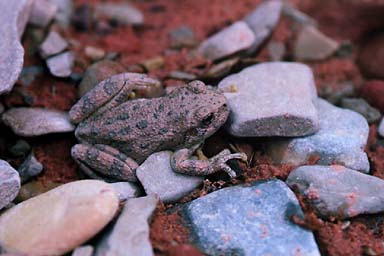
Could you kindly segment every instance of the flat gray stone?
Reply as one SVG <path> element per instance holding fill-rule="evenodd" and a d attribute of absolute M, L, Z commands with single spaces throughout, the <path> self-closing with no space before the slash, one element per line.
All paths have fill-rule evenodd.
<path fill-rule="evenodd" d="M 82 246 L 77 248 L 73 251 L 72 256 L 92 256 L 93 254 L 94 249 L 93 246 L 89 245 L 85 246 Z"/>
<path fill-rule="evenodd" d="M 341 219 L 353 217 L 360 214 L 370 214 L 384 211 L 384 180 L 373 176 L 364 174 L 338 165 L 328 166 L 323 166 L 314 165 L 310 166 L 301 166 L 290 173 L 286 182 L 291 187 L 297 189 L 300 194 L 305 196 L 308 201 L 312 204 L 321 216 L 326 217 L 337 217 Z"/>
<path fill-rule="evenodd" d="M 56 133 L 69 132 L 73 131 L 75 127 L 71 123 L 67 112 L 49 109 L 41 108 L 33 108 L 22 107 L 18 108 L 12 108 L 3 113 L 2 117 L 2 121 L 13 130 L 14 133 L 18 135 L 27 137 L 32 136 L 37 136 L 46 134 L 51 133 Z"/>
<path fill-rule="evenodd" d="M 95 256 L 122 256 L 131 255 L 150 256 L 154 255 L 152 247 L 149 238 L 149 222 L 159 200 L 157 196 L 152 194 L 145 197 L 135 198 L 129 199 L 126 203 L 122 212 L 113 226 L 109 227 L 102 239 L 96 246 L 96 251 Z"/>
<path fill-rule="evenodd" d="M 73 53 L 72 53 L 68 51 L 55 56 L 51 57 L 47 59 L 47 65 L 51 74 L 57 77 L 68 77 L 71 75 L 74 62 L 75 59 Z"/>
<path fill-rule="evenodd" d="M 24 50 L 21 44 L 20 40 L 29 17 L 32 4 L 32 0 L 26 0 L 8 1 L 4 0 L 0 2 L 0 8 L 1 12 L 0 17 L 0 50 L 1 54 L 0 59 L 0 95 L 11 91 L 21 72 L 23 66 Z"/>
<path fill-rule="evenodd" d="M 210 255 L 250 255 L 254 256 L 263 255 L 320 255 L 312 232 L 293 224 L 289 219 L 293 216 L 303 217 L 302 211 L 294 194 L 282 181 L 276 180 L 254 183 L 249 186 L 236 186 L 222 189 L 195 200 L 184 207 L 184 217 L 190 225 L 191 237 L 195 245 L 204 253 Z"/>
<path fill-rule="evenodd" d="M 317 105 L 320 121 L 320 130 L 313 135 L 301 138 L 277 140 L 270 143 L 268 150 L 269 153 L 275 163 L 283 163 L 297 165 L 302 165 L 306 163 L 311 156 L 315 156 L 320 157 L 318 164 L 323 165 L 338 164 L 343 165 L 349 168 L 365 172 L 369 172 L 369 163 L 364 148 L 367 142 L 369 129 L 368 124 L 364 117 L 353 111 L 336 107 L 324 100 L 318 99 Z"/>
<path fill-rule="evenodd" d="M 0 210 L 2 209 L 10 203 L 15 199 L 19 191 L 21 186 L 20 179 L 18 172 L 4 160 L 0 160 Z"/>
<path fill-rule="evenodd" d="M 40 46 L 40 53 L 43 58 L 47 58 L 48 57 L 59 53 L 63 51 L 68 47 L 68 43 L 67 42 L 60 34 L 55 31 L 51 31 Z"/>
<path fill-rule="evenodd" d="M 141 192 L 139 186 L 132 182 L 116 182 L 110 184 L 113 186 L 117 193 L 120 201 L 124 201 L 130 198 L 136 197 L 140 196 Z"/>
<path fill-rule="evenodd" d="M 255 40 L 255 36 L 253 32 L 247 24 L 243 21 L 238 21 L 223 29 L 210 37 L 201 43 L 197 50 L 200 54 L 209 59 L 215 60 L 226 57 L 241 51 L 250 48 L 254 44 Z"/>
<path fill-rule="evenodd" d="M 369 124 L 370 123 L 374 123 L 380 120 L 381 116 L 380 111 L 372 106 L 362 98 L 343 98 L 342 97 L 340 106 L 343 108 L 346 108 L 354 111 L 360 114 L 365 117 Z"/>
<path fill-rule="evenodd" d="M 299 63 L 277 62 L 269 62 L 255 65 L 247 68 L 236 74 L 231 75 L 225 78 L 219 83 L 218 87 L 223 90 L 228 102 L 230 110 L 230 120 L 228 128 L 229 133 L 237 137 L 258 136 L 301 136 L 312 134 L 318 130 L 318 120 L 317 111 L 313 102 L 317 95 L 312 72 L 308 66 Z"/>
<path fill-rule="evenodd" d="M 48 0 L 34 0 L 33 6 L 31 12 L 31 14 L 28 22 L 36 26 L 43 27 L 43 28 L 49 25 L 50 22 L 52 21 L 56 14 L 58 9 L 58 6 Z"/>
<path fill-rule="evenodd" d="M 140 182 L 143 186 L 147 194 L 155 193 L 159 196 L 160 200 L 167 203 L 176 201 L 189 193 L 199 186 L 203 182 L 204 178 L 180 174 L 173 171 L 170 164 L 172 152 L 170 151 L 163 151 L 152 154 L 136 169 L 136 175 Z"/>
<path fill-rule="evenodd" d="M 244 20 L 255 34 L 255 40 L 254 42 L 248 51 L 249 54 L 254 53 L 268 37 L 269 37 L 276 26 L 280 18 L 280 14 L 282 9 L 282 0 L 268 0 L 270 1 L 265 1 L 260 4 L 256 9 L 244 18 Z"/>
<path fill-rule="evenodd" d="M 378 132 L 381 137 L 384 137 L 384 118 L 383 118 L 380 123 L 378 128 Z"/>
<path fill-rule="evenodd" d="M 115 20 L 121 24 L 126 25 L 140 25 L 144 23 L 144 16 L 142 12 L 134 6 L 132 4 L 126 3 L 101 3 L 97 5 L 95 9 L 96 15 L 103 16 Z"/>

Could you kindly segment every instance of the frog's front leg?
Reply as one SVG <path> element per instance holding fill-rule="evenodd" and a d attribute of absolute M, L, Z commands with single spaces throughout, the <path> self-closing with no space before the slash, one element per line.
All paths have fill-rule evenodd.
<path fill-rule="evenodd" d="M 177 151 L 172 155 L 171 160 L 171 165 L 173 170 L 177 172 L 190 175 L 203 176 L 212 174 L 221 170 L 225 171 L 231 178 L 236 177 L 236 172 L 229 167 L 226 163 L 229 160 L 234 159 L 238 159 L 246 161 L 247 157 L 244 153 L 232 153 L 227 149 L 225 149 L 218 154 L 207 160 L 195 160 L 191 158 L 196 148 L 190 149 L 181 149 Z"/>
<path fill-rule="evenodd" d="M 78 145 L 73 146 L 71 152 L 73 159 L 78 163 L 80 168 L 89 176 L 96 179 L 101 179 L 110 181 L 115 180 L 120 180 L 136 182 L 137 180 L 135 173 L 135 171 L 138 165 L 134 160 L 128 157 L 119 151 L 109 146 L 100 144 L 94 145 L 76 144 Z M 97 173 L 101 174 L 102 176 L 98 175 Z"/>

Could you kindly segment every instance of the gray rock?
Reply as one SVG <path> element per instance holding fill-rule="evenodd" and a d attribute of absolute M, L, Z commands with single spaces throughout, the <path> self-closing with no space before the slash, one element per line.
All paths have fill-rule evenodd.
<path fill-rule="evenodd" d="M 58 9 L 58 6 L 51 2 L 47 0 L 34 0 L 33 6 L 31 12 L 30 18 L 29 19 L 29 23 L 41 27 L 46 27 L 52 20 L 56 14 Z"/>
<path fill-rule="evenodd" d="M 189 193 L 199 186 L 203 182 L 204 178 L 180 174 L 173 171 L 170 164 L 172 152 L 170 151 L 163 151 L 161 152 L 155 153 L 148 157 L 136 170 L 136 175 L 143 186 L 147 194 L 155 193 L 159 196 L 160 200 L 167 203 L 176 201 Z"/>
<path fill-rule="evenodd" d="M 101 3 L 96 6 L 95 13 L 100 16 L 105 16 L 108 18 L 115 20 L 121 24 L 126 25 L 140 25 L 144 23 L 144 16 L 142 12 L 131 4 L 125 3 Z"/>
<path fill-rule="evenodd" d="M 191 27 L 187 26 L 180 26 L 169 33 L 171 41 L 171 47 L 176 48 L 189 47 L 193 47 L 197 44 L 197 40 L 193 31 Z"/>
<path fill-rule="evenodd" d="M 380 123 L 378 128 L 378 132 L 381 137 L 384 137 L 384 118 L 383 118 Z"/>
<path fill-rule="evenodd" d="M 55 21 L 59 24 L 63 26 L 67 26 L 70 25 L 71 18 L 73 11 L 73 0 L 49 0 L 52 4 L 56 5 L 58 8 L 57 12 L 55 16 Z"/>
<path fill-rule="evenodd" d="M 141 194 L 140 188 L 135 183 L 129 182 L 118 182 L 110 184 L 113 186 L 117 193 L 120 201 L 124 201 L 130 198 L 132 198 L 140 196 Z"/>
<path fill-rule="evenodd" d="M 375 108 L 369 105 L 364 99 L 360 98 L 343 98 L 340 105 L 342 108 L 346 108 L 354 111 L 360 114 L 366 118 L 369 124 L 370 123 L 374 123 L 380 120 L 381 115 L 378 109 Z"/>
<path fill-rule="evenodd" d="M 16 157 L 23 157 L 27 156 L 31 149 L 31 146 L 25 140 L 19 139 L 9 148 L 9 152 L 12 153 L 10 154 Z"/>
<path fill-rule="evenodd" d="M 317 97 L 312 71 L 306 65 L 297 63 L 277 62 L 271 62 L 255 65 L 247 68 L 236 74 L 226 77 L 219 83 L 218 87 L 224 91 L 224 94 L 228 100 L 228 104 L 231 111 L 230 116 L 230 124 L 228 128 L 230 134 L 241 137 L 252 136 L 302 136 L 314 133 L 318 130 L 318 120 L 317 111 L 312 101 Z"/>
<path fill-rule="evenodd" d="M 17 195 L 19 191 L 21 186 L 20 182 L 20 178 L 18 172 L 4 160 L 0 160 L 0 210 L 2 209 L 14 200 Z"/>
<path fill-rule="evenodd" d="M 37 136 L 50 133 L 55 133 L 70 132 L 74 130 L 74 127 L 71 123 L 67 112 L 42 108 L 31 108 L 22 107 L 18 108 L 13 108 L 8 110 L 2 115 L 2 119 L 4 123 L 12 129 L 15 134 L 28 137 L 31 136 Z"/>
<path fill-rule="evenodd" d="M 321 216 L 326 217 L 337 217 L 341 219 L 348 218 L 361 214 L 384 212 L 384 181 L 379 178 L 361 173 L 338 165 L 326 166 L 316 166 L 301 166 L 290 173 L 286 182 L 292 188 L 297 189 L 300 194 L 305 196 L 308 201 L 312 204 Z"/>
<path fill-rule="evenodd" d="M 41 173 L 43 169 L 43 165 L 39 162 L 38 161 L 33 154 L 32 152 L 23 162 L 18 168 L 17 170 L 20 176 L 21 184 L 22 184 Z"/>
<path fill-rule="evenodd" d="M 338 49 L 339 45 L 337 42 L 323 34 L 316 28 L 312 26 L 303 26 L 299 32 L 295 43 L 294 50 L 295 60 L 310 60 L 312 61 L 323 60 L 331 56 Z"/>
<path fill-rule="evenodd" d="M 43 58 L 47 58 L 48 57 L 59 53 L 63 51 L 68 47 L 68 43 L 67 42 L 60 34 L 55 31 L 51 31 L 43 42 L 40 47 L 40 53 Z"/>
<path fill-rule="evenodd" d="M 247 49 L 253 45 L 255 41 L 255 35 L 246 23 L 242 21 L 238 21 L 218 32 L 207 39 L 201 43 L 197 50 L 199 54 L 200 54 L 209 59 L 215 60 L 229 56 L 243 50 Z"/>
<path fill-rule="evenodd" d="M 282 0 L 268 0 L 270 1 L 265 1 L 260 4 L 256 9 L 244 18 L 244 20 L 255 34 L 255 40 L 251 47 L 248 51 L 249 54 L 254 53 L 261 45 L 271 34 L 277 24 L 279 20 L 282 7 Z"/>
<path fill-rule="evenodd" d="M 19 0 L 17 1 L 0 1 L 0 8 L 1 12 L 0 19 L 0 50 L 1 54 L 0 77 L 0 95 L 11 91 L 22 69 L 24 54 L 24 50 L 21 44 L 20 39 L 23 33 L 26 24 L 29 18 L 30 11 L 32 6 L 32 0 Z"/>
<path fill-rule="evenodd" d="M 322 86 L 319 92 L 319 97 L 326 99 L 326 100 L 332 104 L 336 105 L 340 104 L 341 99 L 345 97 L 353 97 L 356 93 L 354 84 L 351 82 L 347 81 L 340 84 L 338 89 L 335 89 L 330 86 Z"/>
<path fill-rule="evenodd" d="M 320 255 L 312 233 L 294 224 L 289 220 L 293 216 L 303 217 L 302 211 L 294 194 L 282 181 L 276 180 L 254 183 L 249 186 L 236 186 L 222 189 L 195 200 L 183 208 L 185 218 L 190 224 L 190 228 L 193 241 L 202 252 L 209 255 L 293 255 L 312 255 Z"/>
<path fill-rule="evenodd" d="M 318 164 L 322 165 L 337 164 L 343 165 L 349 168 L 365 172 L 369 172 L 369 164 L 367 156 L 364 150 L 367 141 L 369 129 L 368 124 L 364 117 L 353 111 L 339 108 L 332 105 L 325 100 L 319 99 L 317 103 L 320 121 L 320 129 L 316 134 L 309 136 L 300 138 L 277 140 L 270 143 L 268 150 L 269 153 L 275 163 L 284 163 L 296 165 L 302 165 L 306 163 L 311 156 L 315 156 L 320 157 Z"/>
<path fill-rule="evenodd" d="M 72 72 L 72 68 L 74 64 L 74 55 L 70 52 L 65 52 L 58 55 L 51 57 L 47 59 L 47 65 L 51 74 L 57 77 L 68 77 L 70 76 Z"/>
<path fill-rule="evenodd" d="M 93 246 L 89 245 L 85 246 L 82 246 L 77 248 L 73 251 L 72 256 L 92 256 L 93 254 L 94 249 Z"/>
<path fill-rule="evenodd" d="M 158 202 L 158 197 L 155 195 L 147 195 L 149 196 L 129 199 L 126 203 L 122 212 L 114 225 L 110 227 L 102 238 L 99 244 L 97 244 L 95 256 L 119 256 L 132 255 L 149 256 L 154 255 L 152 247 L 149 238 L 149 222 Z"/>

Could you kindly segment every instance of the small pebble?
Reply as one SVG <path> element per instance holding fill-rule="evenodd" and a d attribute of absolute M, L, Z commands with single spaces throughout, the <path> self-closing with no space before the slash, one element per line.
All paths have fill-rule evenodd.
<path fill-rule="evenodd" d="M 72 256 L 93 256 L 94 249 L 93 246 L 89 245 L 85 246 L 78 247 L 73 251 Z"/>
<path fill-rule="evenodd" d="M 90 46 L 86 46 L 84 52 L 85 50 L 85 55 L 91 59 L 92 61 L 96 61 L 101 59 L 105 57 L 105 53 L 106 54 L 104 50 L 100 48 Z"/>
<path fill-rule="evenodd" d="M 125 3 L 99 3 L 96 7 L 95 11 L 96 15 L 103 16 L 116 21 L 121 24 L 126 25 L 140 25 L 144 23 L 144 16 L 142 12 L 131 4 Z"/>
<path fill-rule="evenodd" d="M 378 127 L 378 132 L 381 137 L 384 137 L 384 118 L 382 118 Z"/>
<path fill-rule="evenodd" d="M 147 71 L 152 71 L 161 68 L 165 65 L 165 60 L 162 56 L 158 56 L 156 57 L 155 57 L 148 59 L 141 63 L 143 66 Z"/>
<path fill-rule="evenodd" d="M 55 55 L 63 51 L 68 47 L 68 43 L 67 42 L 60 34 L 55 31 L 51 31 L 43 42 L 40 47 L 40 52 L 41 56 L 45 59 L 53 55 Z"/>
<path fill-rule="evenodd" d="M 54 17 L 56 15 L 58 8 L 55 4 L 47 0 L 34 0 L 33 6 L 31 12 L 29 20 L 29 23 L 43 28 L 47 27 Z"/>
<path fill-rule="evenodd" d="M 172 71 L 169 75 L 168 77 L 172 79 L 181 80 L 188 82 L 189 81 L 195 80 L 197 78 L 196 75 L 180 71 Z"/>
<path fill-rule="evenodd" d="M 229 74 L 232 69 L 237 65 L 238 65 L 241 60 L 239 57 L 232 57 L 234 58 L 227 59 L 220 62 L 216 64 L 213 64 L 203 75 L 204 78 L 209 79 L 215 79 L 222 78 Z"/>
<path fill-rule="evenodd" d="M 137 168 L 136 173 L 138 179 L 143 186 L 146 193 L 149 194 L 155 193 L 159 196 L 160 200 L 166 203 L 175 202 L 195 189 L 203 182 L 204 178 L 180 174 L 173 171 L 170 164 L 172 153 L 171 151 L 161 151 L 151 155 Z"/>
<path fill-rule="evenodd" d="M 58 55 L 51 57 L 47 59 L 47 65 L 51 74 L 57 77 L 69 77 L 71 74 L 75 59 L 73 53 L 69 52 L 65 52 Z"/>
<path fill-rule="evenodd" d="M 0 210 L 2 209 L 10 203 L 15 199 L 20 189 L 20 178 L 18 172 L 4 160 L 0 160 Z"/>
<path fill-rule="evenodd" d="M 38 161 L 33 154 L 32 152 L 23 162 L 18 168 L 17 170 L 20 176 L 21 184 L 23 184 L 27 181 L 41 173 L 43 169 L 43 165 L 39 162 Z"/>
<path fill-rule="evenodd" d="M 343 98 L 340 105 L 342 108 L 346 108 L 354 111 L 360 114 L 366 118 L 369 124 L 370 123 L 374 123 L 379 121 L 381 117 L 381 115 L 379 111 L 375 108 L 369 105 L 364 99 L 360 98 Z"/>
<path fill-rule="evenodd" d="M 321 216 L 326 217 L 336 217 L 342 219 L 353 217 L 362 214 L 384 212 L 384 181 L 379 178 L 361 173 L 338 165 L 324 166 L 313 165 L 311 166 L 302 166 L 292 171 L 289 175 L 286 182 L 291 188 L 295 189 L 310 202 Z"/>
<path fill-rule="evenodd" d="M 173 30 L 169 33 L 171 42 L 171 47 L 174 48 L 178 49 L 183 47 L 190 48 L 196 46 L 197 42 L 197 40 L 193 31 L 191 27 L 183 25 Z"/>
<path fill-rule="evenodd" d="M 114 183 L 109 183 L 113 186 L 117 193 L 120 201 L 124 201 L 130 198 L 132 198 L 137 197 L 141 195 L 141 191 L 139 187 L 135 183 L 129 182 L 118 182 Z"/>
<path fill-rule="evenodd" d="M 8 151 L 10 152 L 12 156 L 19 157 L 24 157 L 28 155 L 31 149 L 31 146 L 25 140 L 19 139 L 10 147 Z"/>
<path fill-rule="evenodd" d="M 152 194 L 145 197 L 134 198 L 127 200 L 123 209 L 115 224 L 109 227 L 99 243 L 97 244 L 95 256 L 116 256 L 131 255 L 150 256 L 154 255 L 149 236 L 149 222 L 155 210 L 159 200 L 157 196 Z"/>
<path fill-rule="evenodd" d="M 223 29 L 210 37 L 201 43 L 197 50 L 200 54 L 209 59 L 216 60 L 236 53 L 240 51 L 245 50 L 252 46 L 255 41 L 255 35 L 246 23 L 242 21 L 238 21 Z"/>
<path fill-rule="evenodd" d="M 304 25 L 308 25 L 317 26 L 317 21 L 311 17 L 295 8 L 288 2 L 286 2 L 283 4 L 282 13 L 283 15 L 300 24 Z"/>
<path fill-rule="evenodd" d="M 56 110 L 52 110 L 44 108 L 31 108 L 21 107 L 19 108 L 12 108 L 8 110 L 2 115 L 2 119 L 4 123 L 12 129 L 14 133 L 18 135 L 27 137 L 32 136 L 37 136 L 45 134 L 52 133 L 72 132 L 75 127 L 71 123 L 67 112 L 60 111 Z"/>
<path fill-rule="evenodd" d="M 79 180 L 81 181 L 70 182 L 45 193 L 18 204 L 5 212 L 0 217 L 0 240 L 4 248 L 9 252 L 17 252 L 29 255 L 61 255 L 71 251 L 88 240 L 104 228 L 112 219 L 115 215 L 118 209 L 118 198 L 116 193 L 112 186 L 104 182 L 95 180 Z"/>

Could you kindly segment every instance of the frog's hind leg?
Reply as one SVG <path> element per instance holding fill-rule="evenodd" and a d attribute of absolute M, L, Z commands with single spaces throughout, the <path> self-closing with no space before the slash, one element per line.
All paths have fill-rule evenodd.
<path fill-rule="evenodd" d="M 73 146 L 71 152 L 72 156 L 79 165 L 79 166 L 86 174 L 92 178 L 105 180 L 110 181 L 108 178 L 112 178 L 114 180 L 120 180 L 135 182 L 137 181 L 135 171 L 138 166 L 138 164 L 132 159 L 123 154 L 119 151 L 109 146 L 105 145 L 93 145 L 78 144 Z"/>
<path fill-rule="evenodd" d="M 177 172 L 189 175 L 203 176 L 212 174 L 221 170 L 225 171 L 231 178 L 236 177 L 236 172 L 229 167 L 226 163 L 229 160 L 234 159 L 238 159 L 246 161 L 247 156 L 243 153 L 232 153 L 227 149 L 225 149 L 218 154 L 209 159 L 205 160 L 196 160 L 191 158 L 196 148 L 192 149 L 181 149 L 177 151 L 172 155 L 171 160 L 171 165 L 173 170 Z"/>

